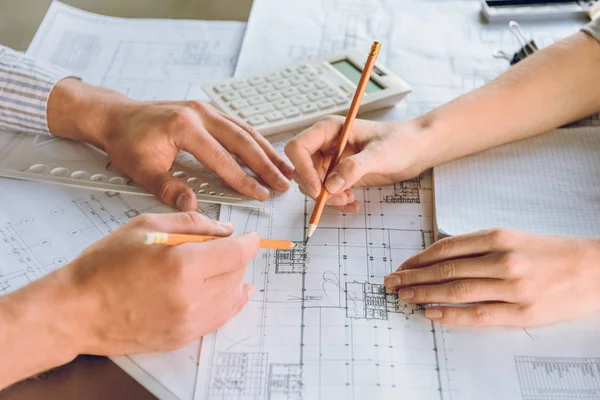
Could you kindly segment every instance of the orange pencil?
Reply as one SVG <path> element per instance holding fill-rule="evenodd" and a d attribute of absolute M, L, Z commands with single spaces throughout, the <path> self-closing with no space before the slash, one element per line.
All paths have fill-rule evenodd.
<path fill-rule="evenodd" d="M 147 232 L 145 238 L 144 243 L 147 245 L 151 245 L 155 244 L 171 246 L 179 245 L 184 243 L 197 242 L 205 242 L 221 238 L 217 236 L 195 235 L 185 234 L 177 234 L 157 232 Z M 264 249 L 292 249 L 297 245 L 289 240 L 261 239 L 260 242 L 260 247 Z"/>
<path fill-rule="evenodd" d="M 381 47 L 380 42 L 374 42 L 371 47 L 365 66 L 355 92 L 355 94 L 348 113 L 340 135 L 336 153 L 330 162 L 324 181 L 325 182 L 328 176 L 338 163 L 347 143 L 349 135 L 351 131 L 359 109 L 361 101 L 370 78 L 377 57 Z M 318 198 L 309 222 L 305 244 L 306 244 L 317 228 L 328 197 L 330 194 L 323 185 L 322 190 Z"/>

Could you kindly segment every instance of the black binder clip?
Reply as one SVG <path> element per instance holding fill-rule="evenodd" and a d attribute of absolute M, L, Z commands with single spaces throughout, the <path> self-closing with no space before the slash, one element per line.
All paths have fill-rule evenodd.
<path fill-rule="evenodd" d="M 510 66 L 515 64 L 536 52 L 538 48 L 534 41 L 535 40 L 527 40 L 524 35 L 518 23 L 514 21 L 510 21 L 509 25 L 509 29 L 512 33 L 517 39 L 519 43 L 522 46 L 512 57 L 502 50 L 496 50 L 493 55 L 493 56 L 497 58 L 501 58 L 505 59 L 510 62 Z"/>

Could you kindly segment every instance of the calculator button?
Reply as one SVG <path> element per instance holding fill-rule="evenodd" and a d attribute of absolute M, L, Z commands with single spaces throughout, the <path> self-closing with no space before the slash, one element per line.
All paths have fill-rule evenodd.
<path fill-rule="evenodd" d="M 328 87 L 329 85 L 322 79 L 320 79 L 315 82 L 315 86 L 320 89 L 323 89 Z"/>
<path fill-rule="evenodd" d="M 230 86 L 227 84 L 219 84 L 214 87 L 214 91 L 218 93 L 223 93 L 231 90 Z"/>
<path fill-rule="evenodd" d="M 297 85 L 301 83 L 305 82 L 305 78 L 301 75 L 290 76 L 289 80 L 292 85 Z"/>
<path fill-rule="evenodd" d="M 312 72 L 305 75 L 306 79 L 309 81 L 313 81 L 317 79 L 318 79 L 319 75 L 316 73 Z"/>
<path fill-rule="evenodd" d="M 296 74 L 295 70 L 289 67 L 287 67 L 281 72 L 281 76 L 285 78 L 291 77 L 291 76 Z"/>
<path fill-rule="evenodd" d="M 297 89 L 293 87 L 290 87 L 282 91 L 283 96 L 287 97 L 291 97 L 300 94 L 300 93 Z"/>
<path fill-rule="evenodd" d="M 322 99 L 324 96 L 324 94 L 322 92 L 318 91 L 315 91 L 308 93 L 307 96 L 309 100 L 314 101 Z"/>
<path fill-rule="evenodd" d="M 257 95 L 257 93 L 255 89 L 253 88 L 247 88 L 239 91 L 240 95 L 245 98 L 246 98 Z"/>
<path fill-rule="evenodd" d="M 273 82 L 278 80 L 281 79 L 281 75 L 278 73 L 273 73 L 266 76 L 265 79 L 268 82 Z"/>
<path fill-rule="evenodd" d="M 262 77 L 254 77 L 248 80 L 248 81 L 252 86 L 256 86 L 264 84 L 266 82 L 264 78 Z"/>
<path fill-rule="evenodd" d="M 265 98 L 263 96 L 257 95 L 258 96 L 253 96 L 247 99 L 250 105 L 258 105 L 266 102 Z"/>
<path fill-rule="evenodd" d="M 301 115 L 301 111 L 296 107 L 290 107 L 292 108 L 285 109 L 283 112 L 284 116 L 287 118 L 292 118 Z"/>
<path fill-rule="evenodd" d="M 283 98 L 282 94 L 279 92 L 270 92 L 265 95 L 266 100 L 270 102 L 273 102 L 279 100 Z"/>
<path fill-rule="evenodd" d="M 237 82 L 233 82 L 231 86 L 235 89 L 244 89 L 249 87 L 249 86 L 248 82 L 244 81 L 239 81 Z"/>
<path fill-rule="evenodd" d="M 301 65 L 296 68 L 297 71 L 302 74 L 307 74 L 313 72 L 313 71 L 309 66 L 305 64 L 306 65 Z"/>
<path fill-rule="evenodd" d="M 304 94 L 309 92 L 315 90 L 315 86 L 311 83 L 305 83 L 303 84 L 297 86 L 297 87 L 300 92 Z"/>
<path fill-rule="evenodd" d="M 249 106 L 250 105 L 248 101 L 248 100 L 243 99 L 239 99 L 232 102 L 230 105 L 232 109 L 237 110 L 242 109 Z"/>
<path fill-rule="evenodd" d="M 308 100 L 308 98 L 304 95 L 297 95 L 292 98 L 291 101 L 293 105 L 299 105 L 307 102 Z"/>
<path fill-rule="evenodd" d="M 338 95 L 332 98 L 332 99 L 336 104 L 340 105 L 345 104 L 348 102 L 348 98 L 346 96 L 340 95 Z"/>
<path fill-rule="evenodd" d="M 301 111 L 305 114 L 317 111 L 318 109 L 318 107 L 313 103 L 307 103 L 305 104 L 304 104 L 299 107 Z"/>
<path fill-rule="evenodd" d="M 281 79 L 272 83 L 275 89 L 282 89 L 287 87 L 291 85 L 287 79 Z"/>
<path fill-rule="evenodd" d="M 279 111 L 272 111 L 274 112 L 267 113 L 265 116 L 268 122 L 274 122 L 282 120 L 284 118 L 283 114 Z"/>
<path fill-rule="evenodd" d="M 227 102 L 241 98 L 238 92 L 229 92 L 222 95 L 222 99 Z"/>
<path fill-rule="evenodd" d="M 273 110 L 273 106 L 269 103 L 265 103 L 260 105 L 249 107 L 240 111 L 239 113 L 240 117 L 245 118 L 251 117 L 256 115 L 258 114 L 262 114 Z"/>
<path fill-rule="evenodd" d="M 262 85 L 261 85 L 256 88 L 257 92 L 263 94 L 271 91 L 275 89 L 274 88 L 271 84 L 267 83 Z"/>
<path fill-rule="evenodd" d="M 293 105 L 290 100 L 286 99 L 284 99 L 274 103 L 275 108 L 279 110 L 280 110 L 291 107 Z"/>
<path fill-rule="evenodd" d="M 318 101 L 317 101 L 316 105 L 321 109 L 326 109 L 331 107 L 334 106 L 334 102 L 330 99 L 329 98 L 325 98 Z"/>
<path fill-rule="evenodd" d="M 323 93 L 328 97 L 333 97 L 337 95 L 339 95 L 339 91 L 338 91 L 334 88 L 330 87 L 326 89 L 325 89 Z"/>
<path fill-rule="evenodd" d="M 259 115 L 251 118 L 247 121 L 250 125 L 255 126 L 264 124 L 267 122 L 265 118 L 264 117 Z"/>

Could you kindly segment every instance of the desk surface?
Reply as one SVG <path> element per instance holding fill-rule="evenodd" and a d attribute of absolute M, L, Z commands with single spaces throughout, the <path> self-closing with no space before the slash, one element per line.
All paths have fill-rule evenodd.
<path fill-rule="evenodd" d="M 0 400 L 25 400 L 45 399 L 78 400 L 84 398 L 90 400 L 111 399 L 115 400 L 126 399 L 147 400 L 155 398 L 107 358 L 99 357 L 81 356 L 71 363 L 35 378 L 17 384 L 0 393 Z M 253 0 L 126 0 L 62 0 L 67 4 L 96 13 L 124 17 L 171 18 L 229 20 L 247 20 Z M 0 44 L 24 51 L 33 37 L 49 5 L 52 0 L 0 0 Z"/>

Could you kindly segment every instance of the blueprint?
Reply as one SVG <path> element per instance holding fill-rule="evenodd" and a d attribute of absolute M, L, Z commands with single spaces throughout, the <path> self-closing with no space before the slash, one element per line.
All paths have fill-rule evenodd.
<path fill-rule="evenodd" d="M 412 87 L 412 93 L 395 108 L 370 114 L 372 118 L 397 120 L 415 117 L 495 78 L 510 66 L 507 60 L 492 56 L 497 49 L 511 55 L 522 46 L 505 24 L 486 25 L 480 22 L 480 2 L 475 0 L 255 0 L 236 69 L 236 76 L 262 72 L 267 69 L 274 69 L 348 48 L 359 48 L 366 55 L 372 42 L 376 40 L 383 44 L 378 60 L 407 82 Z M 524 35 L 542 48 L 579 30 L 585 21 L 568 21 L 556 23 L 521 23 Z"/>
<path fill-rule="evenodd" d="M 356 192 L 363 211 L 359 214 L 344 214 L 328 209 L 321 220 L 320 226 L 305 248 L 302 244 L 313 203 L 294 189 L 273 200 L 273 210 L 268 216 L 223 205 L 220 219 L 233 222 L 237 232 L 258 231 L 262 237 L 289 238 L 299 244 L 294 250 L 261 251 L 249 268 L 245 280 L 256 287 L 256 295 L 239 315 L 214 334 L 204 336 L 195 399 L 278 399 L 389 398 L 398 389 L 408 398 L 440 399 L 435 327 L 423 317 L 420 309 L 400 302 L 395 294 L 386 292 L 382 283 L 384 276 L 395 270 L 401 261 L 422 250 L 431 243 L 431 181 L 426 177 L 386 187 L 371 187 Z"/>
<path fill-rule="evenodd" d="M 82 11 L 54 0 L 28 49 L 27 54 L 65 69 L 89 83 L 117 90 L 135 99 L 144 100 L 165 100 L 208 99 L 200 87 L 204 83 L 229 77 L 233 74 L 246 24 L 239 22 L 178 20 L 127 19 L 102 16 Z"/>
<path fill-rule="evenodd" d="M 600 346 L 596 345 L 600 317 L 596 315 L 579 321 L 535 329 L 473 328 L 447 326 L 425 320 L 421 308 L 408 306 L 383 289 L 383 277 L 411 255 L 425 248 L 432 240 L 431 176 L 427 174 L 417 179 L 385 187 L 354 189 L 362 211 L 354 216 L 327 209 L 319 228 L 305 248 L 300 245 L 292 251 L 262 251 L 249 267 L 245 280 L 258 289 L 247 307 L 223 327 L 203 339 L 194 399 L 422 399 L 453 400 L 508 399 L 539 400 L 600 398 Z M 490 80 L 508 68 L 508 61 L 492 57 L 497 48 L 511 54 L 521 46 L 505 26 L 489 26 L 480 24 L 478 1 L 404 0 L 255 0 L 236 70 L 236 76 L 260 72 L 349 47 L 364 47 L 365 53 L 373 39 L 383 42 L 382 61 L 411 85 L 414 91 L 403 103 L 393 109 L 371 114 L 375 119 L 400 119 L 414 117 Z M 220 219 L 234 222 L 237 232 L 258 231 L 262 237 L 286 237 L 301 243 L 314 203 L 294 190 L 272 200 L 273 212 L 269 215 L 223 206 Z M 556 25 L 524 25 L 523 31 L 543 47 L 578 30 L 582 23 L 567 22 Z"/>
<path fill-rule="evenodd" d="M 0 266 L 0 295 L 6 294 L 41 277 L 55 269 L 65 265 L 91 244 L 118 228 L 135 216 L 145 213 L 161 213 L 174 211 L 151 197 L 124 195 L 113 192 L 99 192 L 38 183 L 0 178 Z M 139 380 L 149 389 L 162 398 L 191 399 L 193 393 L 199 344 L 195 342 L 175 352 L 159 354 L 147 354 L 124 357 L 113 357 L 114 361 Z M 213 218 L 218 217 L 219 208 L 215 205 L 203 205 L 198 211 Z"/>

